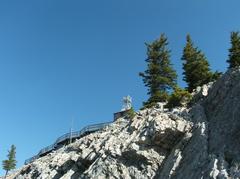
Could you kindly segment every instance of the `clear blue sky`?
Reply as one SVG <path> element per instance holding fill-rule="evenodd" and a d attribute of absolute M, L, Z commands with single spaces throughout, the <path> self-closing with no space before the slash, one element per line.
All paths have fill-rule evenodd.
<path fill-rule="evenodd" d="M 138 72 L 143 71 L 145 67 L 146 50 L 144 42 L 150 42 L 159 37 L 160 33 L 165 33 L 169 39 L 169 46 L 172 51 L 172 62 L 179 75 L 179 85 L 185 86 L 181 79 L 181 56 L 186 34 L 190 33 L 195 43 L 206 55 L 213 70 L 226 71 L 226 61 L 228 53 L 230 32 L 234 30 L 240 30 L 240 0 L 225 1 L 221 0 L 154 0 L 150 1 L 142 0 L 123 0 L 119 1 L 109 0 L 82 0 L 73 0 L 69 1 L 57 0 L 43 0 L 39 1 L 25 0 L 6 0 L 0 2 L 0 161 L 4 159 L 11 144 L 15 144 L 17 148 L 18 167 L 22 165 L 24 160 L 35 154 L 42 148 L 54 142 L 56 138 L 69 130 L 71 119 L 74 118 L 74 129 L 77 130 L 88 124 L 111 121 L 113 112 L 120 110 L 122 97 L 129 94 L 134 98 L 134 109 L 138 109 L 146 98 L 146 89 L 138 76 Z M 0 169 L 0 174 L 4 173 Z"/>

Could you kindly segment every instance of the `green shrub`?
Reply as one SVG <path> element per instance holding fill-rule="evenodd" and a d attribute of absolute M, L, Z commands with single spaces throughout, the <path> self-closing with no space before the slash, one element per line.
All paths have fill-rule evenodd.
<path fill-rule="evenodd" d="M 128 119 L 133 119 L 134 118 L 136 114 L 133 108 L 131 108 L 127 111 L 126 116 Z"/>
<path fill-rule="evenodd" d="M 187 105 L 190 101 L 192 96 L 191 95 L 187 90 L 182 89 L 178 87 L 177 86 L 174 90 L 174 91 L 171 95 L 168 100 L 168 103 L 166 105 L 167 108 L 173 108 L 175 107 Z"/>
<path fill-rule="evenodd" d="M 222 75 L 224 73 L 217 71 L 213 73 L 211 81 L 215 81 L 219 79 Z"/>
<path fill-rule="evenodd" d="M 147 102 L 143 102 L 143 107 L 140 109 L 143 109 L 155 107 L 157 106 L 158 102 L 167 102 L 169 98 L 169 94 L 166 92 L 162 92 L 162 93 L 158 91 L 155 95 L 149 98 Z"/>

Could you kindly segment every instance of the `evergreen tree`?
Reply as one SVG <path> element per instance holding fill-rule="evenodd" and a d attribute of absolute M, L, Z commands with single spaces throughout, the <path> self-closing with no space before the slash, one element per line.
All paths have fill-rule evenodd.
<path fill-rule="evenodd" d="M 240 66 L 240 37 L 239 32 L 232 32 L 231 35 L 231 48 L 229 50 L 229 59 L 226 61 L 229 63 L 229 67 L 227 68 L 231 68 L 238 67 Z"/>
<path fill-rule="evenodd" d="M 5 178 L 6 177 L 9 171 L 15 169 L 16 167 L 16 147 L 13 145 L 12 144 L 10 151 L 8 153 L 7 157 L 8 159 L 3 161 L 2 164 L 3 168 L 6 172 Z"/>
<path fill-rule="evenodd" d="M 165 102 L 168 98 L 168 92 L 176 85 L 176 81 L 177 75 L 170 62 L 170 52 L 167 47 L 168 43 L 167 39 L 164 34 L 161 34 L 160 38 L 154 41 L 154 42 L 150 44 L 146 44 L 147 48 L 147 59 L 145 60 L 147 63 L 147 70 L 144 72 L 139 74 L 143 79 L 143 81 L 146 87 L 148 87 L 148 95 L 150 95 L 148 101 L 143 103 L 144 107 L 150 107 L 156 105 L 157 102 Z"/>
<path fill-rule="evenodd" d="M 217 72 L 213 73 L 210 71 L 209 64 L 204 54 L 196 47 L 194 47 L 194 45 L 189 34 L 186 39 L 187 39 L 186 46 L 184 47 L 182 59 L 183 63 L 183 71 L 184 69 L 183 76 L 184 74 L 183 80 L 187 82 L 188 87 L 187 88 L 189 92 L 190 92 L 198 86 L 200 86 L 218 78 L 219 77 L 221 73 Z"/>

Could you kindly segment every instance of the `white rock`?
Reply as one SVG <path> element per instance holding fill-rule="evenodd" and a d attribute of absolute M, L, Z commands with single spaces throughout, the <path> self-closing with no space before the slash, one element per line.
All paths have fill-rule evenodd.
<path fill-rule="evenodd" d="M 190 108 L 177 108 L 172 111 L 165 110 L 162 103 L 156 108 L 147 109 L 139 111 L 134 119 L 130 121 L 123 119 L 119 119 L 107 128 L 101 131 L 93 133 L 82 138 L 69 145 L 39 159 L 28 165 L 24 166 L 14 173 L 10 174 L 8 178 L 25 179 L 29 178 L 44 179 L 57 177 L 58 178 L 69 178 L 77 176 L 77 178 L 93 178 L 97 179 L 114 178 L 124 178 L 128 179 L 133 178 L 143 179 L 148 178 L 169 178 L 174 179 L 197 178 L 240 178 L 240 145 L 239 141 L 240 135 L 239 129 L 240 123 L 238 119 L 240 115 L 240 68 L 237 69 L 231 69 L 216 82 L 207 84 L 197 88 L 193 93 L 196 104 Z"/>

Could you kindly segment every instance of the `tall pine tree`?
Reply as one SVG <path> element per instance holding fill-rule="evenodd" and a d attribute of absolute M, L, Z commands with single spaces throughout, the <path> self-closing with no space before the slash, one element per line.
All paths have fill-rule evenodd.
<path fill-rule="evenodd" d="M 170 52 L 167 47 L 168 43 L 168 41 L 164 34 L 161 34 L 160 38 L 156 40 L 152 43 L 150 44 L 146 44 L 147 48 L 147 59 L 145 60 L 147 63 L 147 70 L 144 72 L 139 74 L 143 79 L 143 81 L 146 87 L 148 87 L 148 93 L 149 97 L 148 101 L 143 103 L 144 107 L 150 107 L 154 106 L 158 102 L 165 102 L 168 98 L 168 93 L 176 84 L 177 75 L 170 62 Z"/>
<path fill-rule="evenodd" d="M 13 145 L 12 145 L 10 150 L 7 156 L 8 158 L 8 159 L 3 161 L 2 164 L 3 168 L 6 172 L 5 179 L 9 171 L 15 169 L 16 167 L 16 147 Z"/>
<path fill-rule="evenodd" d="M 240 37 L 239 32 L 232 32 L 231 35 L 231 48 L 229 50 L 229 57 L 227 61 L 229 63 L 229 67 L 227 68 L 231 68 L 238 67 L 240 66 Z"/>
<path fill-rule="evenodd" d="M 188 87 L 187 88 L 189 92 L 191 92 L 198 86 L 200 86 L 218 78 L 220 74 L 219 72 L 212 73 L 209 68 L 209 64 L 204 54 L 196 47 L 194 47 L 194 45 L 189 34 L 188 34 L 186 39 L 187 41 L 183 51 L 182 62 L 183 60 L 183 71 L 184 69 L 183 76 L 183 80 L 187 82 Z"/>

